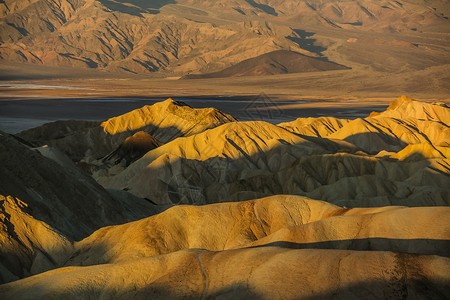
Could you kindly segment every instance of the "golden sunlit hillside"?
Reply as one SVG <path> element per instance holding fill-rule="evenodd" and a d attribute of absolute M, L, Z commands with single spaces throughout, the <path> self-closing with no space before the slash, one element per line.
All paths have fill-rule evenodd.
<path fill-rule="evenodd" d="M 419 102 L 403 96 L 391 104 L 387 110 L 362 119 L 310 118 L 275 125 L 261 121 L 241 122 L 216 110 L 195 109 L 170 99 L 109 119 L 102 123 L 58 122 L 22 132 L 16 136 L 2 133 L 2 160 L 9 163 L 2 171 L 2 267 L 0 293 L 8 298 L 52 297 L 75 298 L 101 297 L 112 298 L 177 298 L 223 297 L 227 299 L 278 297 L 289 299 L 317 296 L 324 299 L 335 293 L 340 298 L 359 298 L 368 293 L 379 297 L 401 295 L 444 298 L 449 266 L 449 169 L 449 109 L 445 104 Z M 287 267 L 291 270 L 285 281 L 281 275 Z M 275 290 L 267 288 L 275 284 L 279 287 Z"/>

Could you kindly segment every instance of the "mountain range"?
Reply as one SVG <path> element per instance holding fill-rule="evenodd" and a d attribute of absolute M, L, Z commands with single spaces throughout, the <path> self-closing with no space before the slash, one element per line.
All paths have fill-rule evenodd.
<path fill-rule="evenodd" d="M 259 0 L 222 0 L 218 1 L 180 0 L 141 1 L 133 0 L 1 0 L 0 5 L 0 57 L 4 63 L 24 62 L 39 65 L 97 69 L 117 73 L 150 73 L 159 76 L 179 76 L 217 72 L 248 59 L 279 50 L 286 50 L 313 57 L 319 57 L 350 68 L 390 72 L 422 70 L 450 63 L 448 54 L 449 10 L 447 1 L 441 0 L 325 1 L 321 0 L 297 1 L 279 0 L 275 1 Z"/>

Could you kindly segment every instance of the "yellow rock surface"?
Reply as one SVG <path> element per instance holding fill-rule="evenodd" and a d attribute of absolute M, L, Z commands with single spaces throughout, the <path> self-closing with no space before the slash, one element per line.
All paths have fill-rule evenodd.
<path fill-rule="evenodd" d="M 105 132 L 113 135 L 119 133 L 127 131 L 141 130 L 147 127 L 154 127 L 160 130 L 169 129 L 174 132 L 176 136 L 187 136 L 201 132 L 205 130 L 222 124 L 226 122 L 235 121 L 233 117 L 222 113 L 214 108 L 195 109 L 176 102 L 169 98 L 162 102 L 157 103 L 151 106 L 146 106 L 117 117 L 112 118 L 106 121 L 101 124 Z M 166 134 L 164 137 L 157 134 L 154 136 L 163 143 L 174 138 Z M 176 131 L 179 131 L 178 135 Z"/>
<path fill-rule="evenodd" d="M 0 230 L 2 258 L 0 268 L 1 282 L 17 281 L 0 286 L 0 295 L 9 299 L 86 297 L 127 299 L 132 298 L 254 298 L 295 299 L 315 296 L 321 298 L 406 297 L 410 295 L 444 298 L 449 279 L 450 235 L 450 180 L 448 108 L 441 105 L 421 103 L 402 97 L 384 113 L 350 121 L 332 118 L 302 119 L 276 126 L 262 121 L 239 122 L 215 110 L 196 110 L 169 100 L 111 119 L 102 125 L 75 123 L 63 130 L 65 147 L 89 140 L 91 149 L 112 149 L 112 140 L 96 140 L 102 136 L 114 136 L 121 145 L 103 160 L 94 161 L 104 169 L 95 173 L 97 180 L 113 190 L 108 193 L 83 173 L 62 153 L 50 147 L 40 147 L 37 153 L 6 134 L 1 134 L 0 155 L 6 168 L 0 169 L 0 193 L 11 197 L 2 197 Z M 72 128 L 88 128 L 74 139 Z M 129 165 L 118 161 L 131 154 L 133 163 Z M 34 131 L 35 136 L 44 139 L 48 130 Z M 68 179 L 62 182 L 40 178 L 40 174 L 49 178 Z M 80 213 L 75 224 L 72 210 Z M 138 214 L 142 219 L 119 225 L 112 225 L 137 219 Z M 134 146 L 152 150 L 137 152 Z M 164 144 L 158 144 L 158 136 L 166 140 Z"/>
<path fill-rule="evenodd" d="M 278 124 L 278 126 L 286 129 L 292 132 L 304 135 L 311 136 L 322 137 L 326 137 L 342 128 L 346 124 L 350 122 L 350 120 L 334 118 L 332 117 L 325 117 L 313 118 L 299 118 L 295 121 L 283 123 Z"/>
<path fill-rule="evenodd" d="M 390 105 L 386 111 L 375 115 L 376 118 L 383 117 L 388 117 L 400 119 L 414 118 L 416 119 L 441 122 L 448 126 L 450 125 L 450 109 L 443 103 L 428 103 L 416 101 L 403 95 Z"/>
<path fill-rule="evenodd" d="M 161 204 L 202 204 L 218 202 L 248 200 L 276 194 L 295 194 L 328 201 L 341 205 L 356 206 L 405 205 L 413 206 L 447 205 L 450 201 L 448 188 L 450 184 L 447 174 L 450 170 L 448 155 L 450 128 L 439 119 L 419 119 L 410 114 L 406 119 L 383 115 L 350 121 L 332 118 L 302 119 L 276 126 L 262 121 L 246 122 L 231 122 L 191 136 L 178 138 L 149 152 L 127 168 L 115 173 L 97 177 L 105 187 L 117 189 L 126 189 L 140 197 L 144 197 Z M 416 101 L 400 98 L 391 110 L 406 110 L 412 105 L 419 110 L 427 106 Z M 445 116 L 448 108 L 430 103 L 430 110 L 435 111 L 436 116 Z"/>
<path fill-rule="evenodd" d="M 439 298 L 445 296 L 450 264 L 450 259 L 436 256 L 413 255 L 387 252 L 376 252 L 329 250 L 297 250 L 275 247 L 261 247 L 217 252 L 210 252 L 202 250 L 186 250 L 164 255 L 115 264 L 109 264 L 87 267 L 69 267 L 48 272 L 8 284 L 0 287 L 0 293 L 9 299 L 43 299 L 54 298 L 75 299 L 84 298 L 131 299 L 196 299 L 204 297 L 226 299 L 295 299 L 312 297 L 324 299 L 334 298 L 341 299 L 359 299 L 369 297 L 380 298 L 413 295 L 419 298 Z"/>
<path fill-rule="evenodd" d="M 57 267 L 64 263 L 70 256 L 72 252 L 72 242 L 67 238 L 44 222 L 37 220 L 22 210 L 28 205 L 16 197 L 0 195 L 0 282 L 6 282 L 18 279 L 27 276 L 43 272 Z"/>
<path fill-rule="evenodd" d="M 106 227 L 97 231 L 89 237 L 77 243 L 75 253 L 65 265 L 88 265 L 114 262 L 167 253 L 190 248 L 199 248 L 217 251 L 226 249 L 243 247 L 247 244 L 283 228 L 312 222 L 341 213 L 346 210 L 334 205 L 297 196 L 284 196 L 280 195 L 246 202 L 213 204 L 204 206 L 175 206 L 156 216 L 123 225 Z"/>
<path fill-rule="evenodd" d="M 417 208 L 393 207 L 344 209 L 327 203 L 298 196 L 277 195 L 261 199 L 236 203 L 225 203 L 202 206 L 175 206 L 158 215 L 127 224 L 102 228 L 87 238 L 75 244 L 74 254 L 66 265 L 87 265 L 111 263 L 168 253 L 191 248 L 198 248 L 216 251 L 260 245 L 268 245 L 276 242 L 293 243 L 289 247 L 308 248 L 390 251 L 450 256 L 449 246 L 450 208 L 438 207 L 425 207 Z"/>

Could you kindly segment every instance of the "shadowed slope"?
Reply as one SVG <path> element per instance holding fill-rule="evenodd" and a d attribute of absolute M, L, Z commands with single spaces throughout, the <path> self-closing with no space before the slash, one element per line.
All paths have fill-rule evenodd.
<path fill-rule="evenodd" d="M 120 197 L 111 195 L 86 174 L 80 170 L 64 155 L 47 147 L 36 150 L 31 149 L 5 133 L 0 132 L 0 237 L 0 281 L 7 281 L 54 268 L 63 262 L 71 248 L 71 241 L 84 238 L 95 230 L 108 225 L 118 224 L 135 220 L 155 214 L 158 210 L 146 201 L 135 197 Z"/>
<path fill-rule="evenodd" d="M 44 222 L 36 219 L 25 212 L 27 210 L 28 204 L 17 198 L 9 196 L 5 197 L 0 194 L 0 283 L 8 282 L 56 268 L 63 264 L 70 256 L 73 251 L 71 240 Z"/>
<path fill-rule="evenodd" d="M 154 149 L 162 145 L 159 141 L 144 131 L 139 131 L 132 136 L 127 138 L 126 138 L 124 142 L 115 150 L 110 154 L 103 158 L 103 162 L 107 164 L 111 163 L 113 165 L 123 162 L 127 166 L 131 163 L 140 158 L 149 151 Z"/>
<path fill-rule="evenodd" d="M 148 153 L 120 173 L 98 174 L 97 179 L 108 188 L 127 189 L 138 196 L 148 198 L 157 203 L 201 204 L 218 202 L 248 200 L 275 194 L 296 194 L 352 206 L 407 205 L 415 206 L 442 205 L 448 204 L 449 169 L 448 154 L 449 127 L 438 119 L 425 121 L 412 115 L 404 120 L 394 117 L 386 117 L 382 115 L 349 121 L 331 118 L 303 119 L 277 126 L 264 122 L 235 122 L 222 125 L 195 135 L 176 139 Z M 404 105 L 428 106 L 444 116 L 449 108 L 409 100 Z"/>

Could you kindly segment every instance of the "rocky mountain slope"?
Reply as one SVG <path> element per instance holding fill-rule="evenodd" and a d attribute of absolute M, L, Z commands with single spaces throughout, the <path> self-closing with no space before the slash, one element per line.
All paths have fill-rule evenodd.
<path fill-rule="evenodd" d="M 278 50 L 289 50 L 315 57 L 321 56 L 339 64 L 363 70 L 370 69 L 391 72 L 421 70 L 434 66 L 450 63 L 447 53 L 448 47 L 449 10 L 445 0 L 421 1 L 406 0 L 394 1 L 325 1 L 313 0 L 309 1 L 223 0 L 219 1 L 179 0 L 149 1 L 123 0 L 26 0 L 5 0 L 0 3 L 0 58 L 5 62 L 23 62 L 53 66 L 67 66 L 79 68 L 90 68 L 115 72 L 148 73 L 159 72 L 161 76 L 181 76 L 186 74 L 215 72 L 250 58 Z M 370 55 L 376 49 L 384 57 Z"/>

